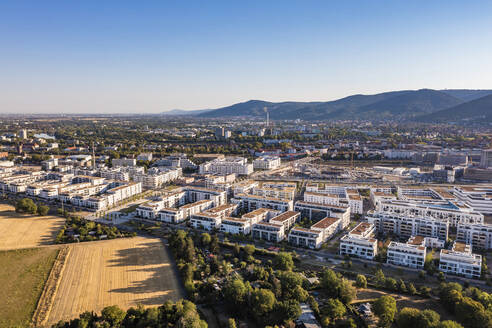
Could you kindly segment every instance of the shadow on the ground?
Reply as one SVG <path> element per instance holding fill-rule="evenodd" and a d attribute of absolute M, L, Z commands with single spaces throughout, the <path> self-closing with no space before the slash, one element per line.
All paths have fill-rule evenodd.
<path fill-rule="evenodd" d="M 138 281 L 132 281 L 129 286 L 110 290 L 109 292 L 120 293 L 127 293 L 143 296 L 136 299 L 136 303 L 148 306 L 155 305 L 162 305 L 165 301 L 170 300 L 175 301 L 185 296 L 181 286 L 177 270 L 167 248 L 161 241 L 141 244 L 137 247 L 119 250 L 116 258 L 110 261 L 110 267 L 123 266 L 128 267 L 128 271 L 131 277 L 133 275 L 129 272 L 149 272 L 151 276 L 144 280 Z M 147 293 L 159 293 L 150 297 L 146 297 L 142 295 Z M 165 252 L 161 257 L 158 252 Z"/>

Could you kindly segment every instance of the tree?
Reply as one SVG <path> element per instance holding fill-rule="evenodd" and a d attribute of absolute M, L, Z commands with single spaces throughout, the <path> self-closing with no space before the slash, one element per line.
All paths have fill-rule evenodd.
<path fill-rule="evenodd" d="M 344 278 L 342 278 L 339 285 L 338 292 L 338 296 L 343 303 L 348 304 L 356 297 L 356 288 L 352 286 L 352 283 L 348 280 Z"/>
<path fill-rule="evenodd" d="M 240 254 L 240 246 L 237 244 L 239 243 L 235 243 L 233 247 L 233 251 L 235 256 L 238 257 Z"/>
<path fill-rule="evenodd" d="M 236 323 L 234 318 L 229 318 L 228 323 L 228 328 L 234 328 L 238 327 L 236 325 Z"/>
<path fill-rule="evenodd" d="M 464 327 L 460 324 L 454 321 L 450 320 L 446 320 L 439 323 L 436 327 L 437 328 L 462 328 Z"/>
<path fill-rule="evenodd" d="M 294 267 L 294 263 L 291 254 L 286 252 L 279 252 L 275 257 L 273 261 L 273 267 L 278 270 L 287 271 L 291 271 Z"/>
<path fill-rule="evenodd" d="M 337 319 L 342 318 L 346 313 L 346 309 L 344 304 L 337 299 L 329 299 L 326 304 L 326 306 L 323 310 L 323 314 L 325 314 L 333 321 Z"/>
<path fill-rule="evenodd" d="M 374 281 L 377 287 L 382 287 L 385 285 L 386 279 L 384 274 L 382 270 L 380 269 L 378 269 L 375 274 Z"/>
<path fill-rule="evenodd" d="M 109 306 L 104 308 L 101 313 L 102 319 L 108 322 L 113 326 L 111 327 L 119 327 L 120 323 L 122 322 L 126 315 L 125 311 L 121 310 L 118 306 L 114 305 L 113 306 Z"/>
<path fill-rule="evenodd" d="M 258 317 L 262 317 L 272 311 L 276 301 L 274 294 L 270 290 L 266 289 L 254 289 L 251 294 L 251 309 L 254 314 Z"/>
<path fill-rule="evenodd" d="M 248 291 L 242 280 L 235 278 L 235 279 L 228 281 L 224 287 L 223 291 L 225 300 L 230 304 L 233 305 L 236 310 L 241 310 L 241 305 L 245 302 Z"/>
<path fill-rule="evenodd" d="M 428 309 L 425 310 L 421 312 L 418 315 L 416 327 L 429 328 L 434 328 L 440 321 L 440 315 L 436 312 L 432 310 Z"/>
<path fill-rule="evenodd" d="M 390 296 L 384 295 L 374 302 L 373 306 L 373 310 L 375 314 L 379 317 L 379 325 L 382 327 L 390 327 L 394 319 L 396 312 L 396 302 L 394 298 Z"/>
<path fill-rule="evenodd" d="M 247 255 L 245 256 L 252 256 L 254 254 L 255 250 L 255 246 L 251 244 L 247 244 L 249 245 L 245 245 L 243 249 L 245 254 Z"/>
<path fill-rule="evenodd" d="M 286 322 L 291 321 L 296 319 L 301 315 L 302 311 L 299 302 L 295 300 L 291 299 L 279 302 L 276 303 L 275 308 L 276 315 L 277 321 L 281 321 Z"/>
<path fill-rule="evenodd" d="M 191 237 L 187 237 L 186 240 L 186 246 L 184 250 L 184 255 L 183 257 L 186 262 L 193 263 L 195 262 L 196 258 L 195 248 L 193 240 Z"/>
<path fill-rule="evenodd" d="M 303 279 L 301 275 L 297 273 L 290 271 L 286 271 L 284 272 L 278 272 L 277 278 L 280 280 L 283 298 L 286 299 L 290 298 L 294 298 L 297 291 L 297 287 L 301 287 Z"/>
<path fill-rule="evenodd" d="M 217 254 L 219 251 L 220 250 L 218 237 L 215 235 L 211 237 L 210 246 L 209 248 L 210 252 Z"/>
<path fill-rule="evenodd" d="M 397 326 L 400 328 L 415 328 L 417 327 L 417 323 L 420 312 L 419 309 L 406 307 L 401 310 L 396 319 Z"/>
<path fill-rule="evenodd" d="M 397 283 L 397 287 L 398 291 L 402 292 L 403 293 L 407 292 L 407 288 L 403 280 L 401 278 Z"/>
<path fill-rule="evenodd" d="M 327 291 L 331 296 L 336 297 L 338 296 L 339 279 L 333 270 L 327 269 L 325 269 L 322 274 L 321 280 L 321 284 Z"/>
<path fill-rule="evenodd" d="M 471 328 L 492 327 L 492 313 L 489 311 L 486 312 L 482 304 L 468 297 L 464 297 L 456 306 L 455 309 L 456 315 L 459 321 L 466 324 L 466 326 Z"/>
<path fill-rule="evenodd" d="M 396 290 L 397 288 L 397 283 L 395 279 L 388 277 L 390 278 L 386 278 L 385 283 L 385 288 L 389 289 L 390 290 Z"/>
<path fill-rule="evenodd" d="M 202 233 L 201 236 L 201 242 L 202 246 L 208 246 L 210 243 L 212 238 L 211 238 L 210 234 L 206 233 Z"/>
<path fill-rule="evenodd" d="M 45 205 L 40 205 L 39 207 L 38 205 L 37 211 L 38 215 L 42 216 L 46 216 L 47 215 L 49 211 L 49 207 Z"/>
<path fill-rule="evenodd" d="M 361 274 L 358 274 L 356 278 L 356 282 L 355 285 L 360 288 L 366 288 L 367 286 L 367 280 L 365 276 Z"/>
<path fill-rule="evenodd" d="M 15 207 L 16 212 L 21 213 L 27 213 L 36 214 L 37 210 L 37 207 L 33 200 L 29 198 L 24 198 L 17 201 Z"/>
<path fill-rule="evenodd" d="M 416 294 L 417 291 L 414 285 L 412 284 L 414 283 L 409 283 L 407 289 L 409 294 L 413 295 Z"/>
<path fill-rule="evenodd" d="M 439 286 L 439 295 L 440 301 L 447 310 L 454 313 L 456 304 L 460 302 L 462 298 L 462 286 L 457 283 L 441 283 Z"/>

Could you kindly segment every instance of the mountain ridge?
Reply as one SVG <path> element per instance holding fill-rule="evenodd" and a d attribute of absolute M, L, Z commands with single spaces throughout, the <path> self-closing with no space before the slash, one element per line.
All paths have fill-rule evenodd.
<path fill-rule="evenodd" d="M 250 100 L 215 109 L 198 110 L 179 113 L 180 110 L 174 111 L 173 115 L 187 115 L 202 118 L 243 117 L 265 117 L 265 107 L 268 111 L 271 119 L 280 119 L 327 120 L 348 120 L 353 119 L 376 120 L 422 120 L 418 118 L 451 108 L 492 95 L 492 90 L 452 89 L 439 90 L 429 89 L 420 89 L 418 90 L 406 90 L 392 91 L 369 95 L 356 94 L 330 101 L 298 102 L 294 101 L 272 102 L 261 100 Z"/>

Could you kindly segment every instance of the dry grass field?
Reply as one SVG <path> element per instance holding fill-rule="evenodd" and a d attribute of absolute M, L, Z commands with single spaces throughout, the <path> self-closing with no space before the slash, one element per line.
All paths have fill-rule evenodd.
<path fill-rule="evenodd" d="M 29 327 L 34 312 L 39 298 L 41 294 L 46 280 L 51 270 L 59 249 L 57 246 L 32 249 L 25 249 L 4 251 L 0 251 L 0 284 L 2 287 L 2 292 L 0 298 L 0 327 Z"/>
<path fill-rule="evenodd" d="M 42 217 L 16 213 L 14 207 L 9 205 L 0 204 L 0 250 L 27 248 L 50 244 L 54 241 L 57 233 L 64 224 L 64 219 L 52 216 L 44 216 Z"/>
<path fill-rule="evenodd" d="M 177 277 L 167 250 L 160 240 L 155 238 L 137 237 L 85 243 L 71 245 L 72 249 L 66 263 L 47 323 L 51 324 L 76 317 L 84 311 L 99 311 L 103 308 L 110 305 L 117 305 L 124 309 L 141 304 L 145 306 L 157 306 L 162 304 L 167 300 L 176 300 L 183 297 Z"/>

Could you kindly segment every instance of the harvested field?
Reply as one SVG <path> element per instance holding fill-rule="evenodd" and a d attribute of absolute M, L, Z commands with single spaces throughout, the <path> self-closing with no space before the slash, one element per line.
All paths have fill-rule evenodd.
<path fill-rule="evenodd" d="M 70 245 L 71 249 L 46 323 L 51 324 L 76 317 L 84 311 L 94 311 L 98 312 L 107 306 L 116 305 L 124 309 L 141 304 L 145 306 L 157 306 L 162 304 L 167 300 L 175 301 L 183 297 L 176 273 L 167 250 L 159 238 L 134 237 L 130 238 L 75 244 Z"/>
<path fill-rule="evenodd" d="M 0 250 L 26 248 L 30 248 L 48 244 L 52 244 L 58 232 L 63 226 L 65 219 L 52 216 L 34 216 L 27 214 L 20 214 L 15 212 L 15 208 L 9 205 L 0 204 Z"/>
<path fill-rule="evenodd" d="M 29 327 L 35 309 L 58 252 L 58 246 L 33 249 L 25 249 L 4 251 L 0 251 L 0 283 L 2 287 L 2 296 L 0 296 L 0 327 Z"/>

